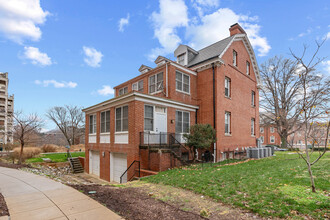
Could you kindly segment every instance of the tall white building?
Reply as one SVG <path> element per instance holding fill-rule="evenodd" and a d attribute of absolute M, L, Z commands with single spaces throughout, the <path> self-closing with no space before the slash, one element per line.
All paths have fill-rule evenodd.
<path fill-rule="evenodd" d="M 0 144 L 1 144 L 13 143 L 13 120 L 14 100 L 14 95 L 9 96 L 8 93 L 8 85 L 9 83 L 8 74 L 7 72 L 5 73 L 0 73 Z"/>

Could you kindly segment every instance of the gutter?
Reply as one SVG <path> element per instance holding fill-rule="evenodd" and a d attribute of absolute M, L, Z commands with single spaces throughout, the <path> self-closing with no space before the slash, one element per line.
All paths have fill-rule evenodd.
<path fill-rule="evenodd" d="M 214 129 L 216 129 L 216 113 L 215 109 L 216 111 L 215 100 L 215 70 L 214 63 L 212 63 L 212 67 L 213 79 L 213 119 Z M 214 149 L 214 164 L 216 161 L 217 151 L 216 144 L 215 142 L 213 147 Z"/>

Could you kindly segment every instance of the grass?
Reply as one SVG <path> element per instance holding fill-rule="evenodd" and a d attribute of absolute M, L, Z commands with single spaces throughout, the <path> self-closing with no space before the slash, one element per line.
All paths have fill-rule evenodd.
<path fill-rule="evenodd" d="M 41 154 L 33 158 L 27 159 L 26 162 L 29 163 L 43 162 L 42 158 L 48 158 L 52 160 L 54 162 L 66 162 L 67 160 L 67 153 L 52 153 L 48 154 Z M 85 157 L 85 152 L 71 152 L 72 157 Z"/>
<path fill-rule="evenodd" d="M 276 156 L 257 160 L 253 160 L 243 163 L 237 163 L 234 165 L 222 166 L 226 162 L 210 165 L 194 165 L 161 172 L 157 175 L 144 178 L 143 181 L 154 183 L 159 183 L 187 189 L 210 197 L 225 203 L 247 209 L 266 217 L 270 216 L 284 218 L 302 218 L 305 216 L 318 219 L 322 219 L 329 215 L 330 209 L 330 171 L 329 167 L 330 157 L 330 153 L 328 153 L 317 163 L 312 168 L 316 183 L 317 193 L 311 193 L 310 182 L 307 167 L 302 159 L 298 158 L 298 154 L 291 154 L 287 152 L 276 152 Z"/>

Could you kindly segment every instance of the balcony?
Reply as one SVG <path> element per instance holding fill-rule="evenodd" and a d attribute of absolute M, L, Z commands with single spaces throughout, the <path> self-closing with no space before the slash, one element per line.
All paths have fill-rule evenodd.
<path fill-rule="evenodd" d="M 161 133 L 144 132 L 140 132 L 140 146 L 151 146 L 164 147 L 166 148 L 175 145 L 180 145 L 185 142 L 184 137 L 183 139 L 183 134 L 175 133 L 159 132 Z"/>

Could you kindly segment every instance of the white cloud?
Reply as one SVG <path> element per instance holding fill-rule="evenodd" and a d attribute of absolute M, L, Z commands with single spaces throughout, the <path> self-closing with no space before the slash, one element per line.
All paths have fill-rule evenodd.
<path fill-rule="evenodd" d="M 35 65 L 47 66 L 52 64 L 53 63 L 50 57 L 45 53 L 40 52 L 38 48 L 34 47 L 24 47 L 24 54 L 23 58 L 31 60 L 31 63 Z"/>
<path fill-rule="evenodd" d="M 103 55 L 99 50 L 98 52 L 95 48 L 83 46 L 83 49 L 85 56 L 84 60 L 86 64 L 92 67 L 100 67 L 100 64 L 102 60 Z"/>
<path fill-rule="evenodd" d="M 181 41 L 181 40 L 177 33 L 177 28 L 184 27 L 188 26 L 188 10 L 183 0 L 160 0 L 160 12 L 153 12 L 150 18 L 153 24 L 154 28 L 154 35 L 158 40 L 161 46 L 153 49 L 149 55 L 149 60 L 153 60 L 159 55 L 165 55 L 174 51 Z"/>
<path fill-rule="evenodd" d="M 121 18 L 119 21 L 119 31 L 122 32 L 124 31 L 124 27 L 128 25 L 129 23 L 130 16 L 128 13 L 126 18 Z"/>
<path fill-rule="evenodd" d="M 246 32 L 252 45 L 258 52 L 258 56 L 264 56 L 268 53 L 271 48 L 267 41 L 266 37 L 261 37 L 259 33 L 261 26 L 255 23 L 251 23 L 258 20 L 257 16 L 249 17 L 251 16 L 237 14 L 229 8 L 221 8 L 211 14 L 206 15 L 201 17 L 200 23 L 192 25 L 187 29 L 187 35 L 191 40 L 190 45 L 196 49 L 200 49 L 213 43 L 225 38 L 229 36 L 229 32 L 228 30 L 231 25 L 235 23 L 240 23 Z"/>
<path fill-rule="evenodd" d="M 193 8 L 195 8 L 200 18 L 201 17 L 202 17 L 206 11 L 210 10 L 212 8 L 218 7 L 220 3 L 220 1 L 218 0 L 192 0 L 192 4 Z"/>
<path fill-rule="evenodd" d="M 106 96 L 111 95 L 115 94 L 114 93 L 114 89 L 110 86 L 106 85 L 103 85 L 103 88 L 99 90 L 97 90 L 97 93 L 100 95 Z"/>
<path fill-rule="evenodd" d="M 330 74 L 330 60 L 325 60 L 327 61 L 323 61 L 322 64 L 323 65 L 325 70 L 326 70 L 327 74 Z"/>
<path fill-rule="evenodd" d="M 41 37 L 42 33 L 38 26 L 44 24 L 46 20 L 46 18 L 50 13 L 42 9 L 40 5 L 40 0 L 0 0 L 0 31 L 8 38 L 18 43 L 23 43 L 24 39 L 29 39 L 34 41 L 38 41 Z"/>
<path fill-rule="evenodd" d="M 55 80 L 45 80 L 41 81 L 39 80 L 35 80 L 35 84 L 45 86 L 43 87 L 47 87 L 51 85 L 52 85 L 56 88 L 75 88 L 77 85 L 77 83 L 70 81 L 69 82 L 63 81 L 59 82 Z"/>

